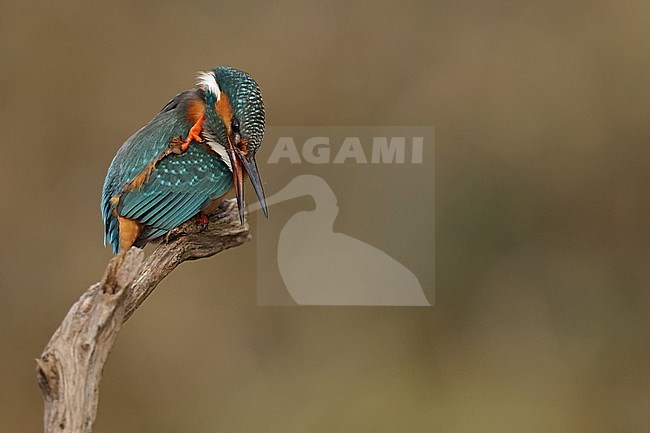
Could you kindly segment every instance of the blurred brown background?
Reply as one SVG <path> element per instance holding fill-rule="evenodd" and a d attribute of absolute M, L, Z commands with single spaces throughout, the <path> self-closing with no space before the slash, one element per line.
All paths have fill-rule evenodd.
<path fill-rule="evenodd" d="M 42 405 L 33 363 L 79 293 L 100 277 L 111 253 L 102 247 L 99 195 L 107 166 L 122 141 L 151 118 L 176 92 L 192 86 L 195 72 L 223 63 L 250 71 L 262 86 L 270 125 L 432 125 L 436 127 L 436 306 L 432 308 L 257 308 L 254 273 L 227 274 L 255 252 L 253 243 L 208 260 L 186 264 L 172 274 L 124 327 L 105 371 L 95 432 L 643 432 L 650 426 L 648 354 L 648 206 L 650 74 L 650 4 L 647 0 L 591 2 L 533 2 L 465 1 L 347 3 L 158 1 L 100 3 L 66 1 L 2 2 L 0 9 L 1 240 L 0 341 L 0 419 L 2 432 L 32 432 L 41 430 Z M 273 173 L 267 169 L 265 182 L 273 184 Z"/>

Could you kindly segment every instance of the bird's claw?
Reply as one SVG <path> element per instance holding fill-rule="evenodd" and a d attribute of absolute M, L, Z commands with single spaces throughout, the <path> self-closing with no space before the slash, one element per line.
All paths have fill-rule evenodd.
<path fill-rule="evenodd" d="M 175 228 L 165 234 L 163 238 L 165 244 L 168 244 L 177 237 L 178 233 L 175 233 L 175 231 L 179 228 Z"/>
<path fill-rule="evenodd" d="M 181 236 L 195 234 L 203 232 L 209 225 L 209 218 L 205 213 L 201 211 L 197 216 L 189 220 L 177 227 L 171 230 L 163 236 L 164 240 L 167 244 L 171 242 Z"/>
<path fill-rule="evenodd" d="M 200 134 L 201 134 L 203 127 L 204 116 L 201 116 L 193 126 L 189 130 L 187 138 L 184 140 L 180 137 L 174 137 L 169 144 L 169 147 L 172 152 L 176 154 L 180 154 L 186 151 L 192 141 L 197 141 L 195 142 L 201 143 L 204 141 Z"/>
<path fill-rule="evenodd" d="M 184 152 L 189 144 L 189 142 L 187 146 L 185 143 L 182 139 L 181 137 L 175 137 L 170 141 L 169 146 L 170 151 L 175 154 L 180 154 Z"/>
<path fill-rule="evenodd" d="M 187 136 L 186 140 L 182 143 L 181 148 L 182 151 L 185 151 L 191 142 L 195 141 L 200 143 L 204 141 L 200 135 L 203 129 L 204 115 L 201 115 L 194 125 L 190 129 Z"/>
<path fill-rule="evenodd" d="M 209 219 L 207 215 L 202 211 L 201 210 L 197 216 L 199 225 L 200 225 L 200 230 L 201 232 L 205 230 L 208 226 L 209 224 Z"/>

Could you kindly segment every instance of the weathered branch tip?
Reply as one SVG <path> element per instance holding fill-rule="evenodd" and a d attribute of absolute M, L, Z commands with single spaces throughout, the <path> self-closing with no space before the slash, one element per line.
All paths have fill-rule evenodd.
<path fill-rule="evenodd" d="M 215 215 L 210 216 L 207 227 L 202 226 L 197 220 L 191 220 L 180 226 L 145 259 L 143 250 L 134 248 L 111 259 L 101 280 L 86 290 L 68 312 L 65 318 L 50 340 L 37 362 L 37 379 L 44 398 L 45 408 L 45 433 L 90 433 L 95 420 L 102 370 L 122 325 L 135 311 L 163 279 L 180 264 L 186 261 L 209 257 L 229 248 L 238 246 L 250 239 L 248 223 L 240 224 L 236 200 L 223 200 Z"/>

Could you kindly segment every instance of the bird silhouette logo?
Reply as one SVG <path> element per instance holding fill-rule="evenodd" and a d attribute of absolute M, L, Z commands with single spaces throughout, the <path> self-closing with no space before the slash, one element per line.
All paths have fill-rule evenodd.
<path fill-rule="evenodd" d="M 346 234 L 334 232 L 334 223 L 339 211 L 335 193 L 324 179 L 315 175 L 300 175 L 295 177 L 281 190 L 266 199 L 268 207 L 302 196 L 311 196 L 315 203 L 315 210 L 296 212 L 286 223 L 280 233 L 277 248 L 277 259 L 278 269 L 287 290 L 297 305 L 362 305 L 385 306 L 431 306 L 416 275 L 406 267 L 382 250 Z M 249 206 L 249 212 L 260 210 L 262 205 L 255 203 Z"/>

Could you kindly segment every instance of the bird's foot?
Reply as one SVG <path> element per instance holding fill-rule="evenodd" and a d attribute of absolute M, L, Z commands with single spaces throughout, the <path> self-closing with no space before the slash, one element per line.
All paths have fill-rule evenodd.
<path fill-rule="evenodd" d="M 201 134 L 203 127 L 204 116 L 202 115 L 191 128 L 188 133 L 188 137 L 184 140 L 180 137 L 174 137 L 169 144 L 169 147 L 173 153 L 180 154 L 186 151 L 192 141 L 203 142 L 203 139 L 200 134 Z"/>
<path fill-rule="evenodd" d="M 186 151 L 187 146 L 185 146 L 185 141 L 180 137 L 174 137 L 169 144 L 169 148 L 173 154 L 180 154 L 184 152 L 185 149 Z"/>
<path fill-rule="evenodd" d="M 194 217 L 168 232 L 168 233 L 164 235 L 164 239 L 165 243 L 169 243 L 179 237 L 184 236 L 201 233 L 209 226 L 209 218 L 205 213 L 201 211 Z"/>
<path fill-rule="evenodd" d="M 203 231 L 208 227 L 209 223 L 209 219 L 207 214 L 202 211 L 200 211 L 196 217 L 198 219 L 198 223 L 200 227 L 199 233 Z"/>
<path fill-rule="evenodd" d="M 163 240 L 165 244 L 168 244 L 179 237 L 184 234 L 183 230 L 181 230 L 181 226 L 180 226 L 173 229 L 168 232 L 163 236 Z"/>
<path fill-rule="evenodd" d="M 186 139 L 181 146 L 181 151 L 185 151 L 191 142 L 191 141 L 202 142 L 203 140 L 200 135 L 202 131 L 202 127 L 204 119 L 204 115 L 201 115 L 194 125 L 191 128 Z"/>

